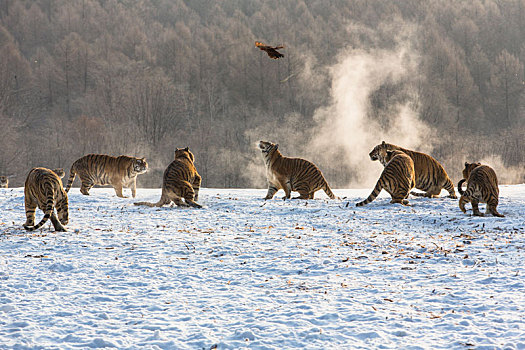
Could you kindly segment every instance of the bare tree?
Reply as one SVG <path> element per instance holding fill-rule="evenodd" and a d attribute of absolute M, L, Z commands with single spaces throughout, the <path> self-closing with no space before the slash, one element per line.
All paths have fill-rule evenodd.
<path fill-rule="evenodd" d="M 491 98 L 491 106 L 493 112 L 497 118 L 496 123 L 500 125 L 510 126 L 516 123 L 520 117 L 519 114 L 519 108 L 522 96 L 525 90 L 523 70 L 523 66 L 516 57 L 505 50 L 503 50 L 496 60 L 491 70 L 490 84 Z"/>

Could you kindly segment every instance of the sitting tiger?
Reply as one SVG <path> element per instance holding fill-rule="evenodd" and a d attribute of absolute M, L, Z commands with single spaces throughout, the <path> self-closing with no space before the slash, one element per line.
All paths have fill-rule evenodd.
<path fill-rule="evenodd" d="M 63 225 L 67 225 L 68 221 L 68 197 L 62 186 L 62 182 L 59 177 L 54 171 L 44 168 L 34 168 L 29 173 L 25 182 L 25 190 L 24 188 L 25 200 L 26 222 L 23 226 L 27 231 L 32 231 L 40 228 L 50 219 L 56 231 L 66 231 Z M 36 207 L 39 207 L 44 213 L 43 219 L 36 225 L 34 225 Z M 53 209 L 56 208 L 58 219 Z"/>
<path fill-rule="evenodd" d="M 197 203 L 201 182 L 201 177 L 198 173 L 194 165 L 194 156 L 188 147 L 182 149 L 176 148 L 174 159 L 168 166 L 164 173 L 163 178 L 162 192 L 160 200 L 156 203 L 142 202 L 136 202 L 135 205 L 146 205 L 152 207 L 159 207 L 172 202 L 179 206 L 190 206 L 200 208 L 203 207 Z"/>
<path fill-rule="evenodd" d="M 415 186 L 415 176 L 414 163 L 411 157 L 399 150 L 387 150 L 385 153 L 385 158 L 386 164 L 376 185 L 369 197 L 363 201 L 355 204 L 358 206 L 363 206 L 373 201 L 378 196 L 382 189 L 384 189 L 391 195 L 392 199 L 390 203 L 399 203 L 404 205 L 408 205 L 408 198 L 410 191 Z"/>
<path fill-rule="evenodd" d="M 137 175 L 145 173 L 148 169 L 148 165 L 145 158 L 138 158 L 121 155 L 117 157 L 108 155 L 94 154 L 89 154 L 75 161 L 71 167 L 69 179 L 65 190 L 68 193 L 72 185 L 77 174 L 79 175 L 81 182 L 80 192 L 85 195 L 89 195 L 89 190 L 95 185 L 112 185 L 118 197 L 127 198 L 122 194 L 123 187 L 131 188 L 132 196 L 136 197 L 136 179 Z"/>
<path fill-rule="evenodd" d="M 283 189 L 285 192 L 283 199 L 289 199 L 292 191 L 298 192 L 301 196 L 293 198 L 304 199 L 313 199 L 315 192 L 321 189 L 332 199 L 336 198 L 329 186 L 320 169 L 314 164 L 306 160 L 299 158 L 292 158 L 284 157 L 278 149 L 278 144 L 274 144 L 266 141 L 259 141 L 259 147 L 262 152 L 266 168 L 266 172 L 268 184 L 268 191 L 265 200 L 271 199 L 279 189 Z"/>
<path fill-rule="evenodd" d="M 443 188 L 449 192 L 449 197 L 455 199 L 457 198 L 455 192 L 453 183 L 440 163 L 435 159 L 429 155 L 419 152 L 413 151 L 391 144 L 383 142 L 375 147 L 369 154 L 371 161 L 379 160 L 385 167 L 387 162 L 385 158 L 387 150 L 399 150 L 405 153 L 411 157 L 414 163 L 415 177 L 415 188 L 426 192 L 425 193 L 411 192 L 412 195 L 429 197 L 430 198 L 438 196 Z"/>
<path fill-rule="evenodd" d="M 463 179 L 458 182 L 458 190 L 461 195 L 459 202 L 459 206 L 462 212 L 466 214 L 465 204 L 471 201 L 472 205 L 473 215 L 478 216 L 483 216 L 478 207 L 479 202 L 487 203 L 486 213 L 491 213 L 495 216 L 500 217 L 505 217 L 496 210 L 499 200 L 499 192 L 497 176 L 492 168 L 486 165 L 481 165 L 481 163 L 471 163 L 465 162 L 465 167 L 463 171 Z M 466 191 L 463 191 L 462 186 L 465 181 L 467 182 L 467 187 Z"/>
<path fill-rule="evenodd" d="M 0 176 L 0 188 L 8 188 L 9 180 L 7 176 Z"/>

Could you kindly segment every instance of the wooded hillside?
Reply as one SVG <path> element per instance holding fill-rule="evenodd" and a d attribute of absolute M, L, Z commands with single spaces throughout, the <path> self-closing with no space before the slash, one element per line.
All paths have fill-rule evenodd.
<path fill-rule="evenodd" d="M 422 147 L 443 163 L 453 179 L 458 179 L 463 162 L 492 159 L 513 170 L 506 182 L 524 182 L 525 146 L 525 0 L 443 0 L 437 1 L 331 0 L 231 0 L 215 1 L 193 0 L 0 0 L 0 174 L 16 174 L 11 183 L 21 187 L 29 169 L 36 166 L 69 168 L 74 160 L 87 153 L 122 154 L 147 157 L 151 171 L 137 180 L 141 186 L 160 187 L 163 171 L 172 159 L 175 147 L 191 147 L 205 187 L 251 187 L 264 185 L 263 161 L 254 143 L 261 139 L 279 142 L 284 155 L 308 157 L 320 166 L 333 187 L 343 187 L 356 180 L 356 167 L 336 155 L 352 151 L 335 144 L 330 157 L 323 157 L 323 150 L 313 150 L 316 131 L 320 128 L 319 111 L 334 103 L 333 68 L 349 54 L 406 51 L 406 72 L 400 77 L 384 76 L 364 98 L 366 119 L 381 129 L 373 145 L 382 141 L 379 135 L 387 135 L 400 106 L 408 106 L 433 136 L 420 139 Z M 257 39 L 271 45 L 284 44 L 284 58 L 273 60 L 253 45 Z M 370 162 L 365 152 L 363 161 Z"/>

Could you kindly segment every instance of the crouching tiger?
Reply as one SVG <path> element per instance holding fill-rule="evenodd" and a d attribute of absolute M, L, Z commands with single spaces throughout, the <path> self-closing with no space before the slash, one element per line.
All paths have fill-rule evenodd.
<path fill-rule="evenodd" d="M 443 188 L 449 192 L 450 198 L 457 199 L 453 183 L 443 167 L 436 159 L 424 153 L 413 151 L 391 144 L 383 142 L 375 147 L 368 155 L 372 161 L 379 160 L 385 167 L 387 162 L 385 158 L 387 150 L 399 150 L 411 157 L 414 163 L 415 177 L 415 188 L 425 192 L 424 194 L 417 192 L 410 192 L 414 196 L 437 197 Z"/>
<path fill-rule="evenodd" d="M 373 201 L 378 196 L 382 189 L 384 189 L 391 195 L 392 199 L 390 203 L 399 203 L 404 205 L 408 205 L 408 198 L 410 191 L 414 186 L 415 182 L 415 178 L 414 163 L 411 157 L 399 150 L 387 150 L 385 156 L 386 164 L 376 185 L 369 197 L 363 201 L 355 204 L 358 206 L 363 206 Z"/>
<path fill-rule="evenodd" d="M 292 158 L 284 157 L 278 149 L 278 144 L 274 144 L 266 141 L 259 141 L 259 147 L 262 152 L 266 168 L 266 172 L 268 184 L 268 191 L 265 199 L 271 199 L 279 189 L 283 189 L 285 192 L 283 199 L 289 199 L 292 191 L 299 192 L 300 196 L 294 198 L 303 199 L 313 199 L 315 192 L 321 189 L 332 199 L 336 199 L 321 171 L 316 165 L 306 160 L 299 158 Z"/>
<path fill-rule="evenodd" d="M 500 217 L 505 217 L 496 210 L 499 200 L 499 192 L 497 176 L 492 168 L 486 165 L 481 165 L 481 163 L 471 163 L 465 162 L 465 167 L 463 170 L 463 179 L 458 182 L 458 190 L 461 195 L 459 202 L 459 207 L 463 213 L 466 213 L 465 204 L 471 201 L 472 205 L 473 215 L 478 216 L 483 216 L 478 207 L 479 202 L 487 203 L 486 213 L 491 213 L 495 216 Z M 463 191 L 462 186 L 464 182 L 467 182 L 467 189 Z"/>
<path fill-rule="evenodd" d="M 197 203 L 201 181 L 201 177 L 198 173 L 194 165 L 194 156 L 187 146 L 185 149 L 176 149 L 174 159 L 169 165 L 165 171 L 163 177 L 162 191 L 160 200 L 156 203 L 142 202 L 136 202 L 135 205 L 146 205 L 152 207 L 159 207 L 172 202 L 179 206 L 190 206 L 199 208 L 203 207 Z"/>
<path fill-rule="evenodd" d="M 81 182 L 80 192 L 85 195 L 89 195 L 89 190 L 95 185 L 112 185 L 118 197 L 127 198 L 122 194 L 123 187 L 131 188 L 132 196 L 136 197 L 136 181 L 137 175 L 145 173 L 148 169 L 148 165 L 145 158 L 139 158 L 124 156 L 115 157 L 107 155 L 95 154 L 90 154 L 76 160 L 71 167 L 69 179 L 65 191 L 69 192 L 77 174 L 79 175 Z"/>
<path fill-rule="evenodd" d="M 29 173 L 26 180 L 24 189 L 25 199 L 26 222 L 23 226 L 26 230 L 31 231 L 38 229 L 42 226 L 50 219 L 56 231 L 66 231 L 63 225 L 67 225 L 68 221 L 68 197 L 62 186 L 62 182 L 57 174 L 54 172 L 59 170 L 57 169 L 54 171 L 44 168 L 34 168 Z M 43 219 L 36 225 L 34 225 L 36 207 L 41 209 L 44 213 Z M 53 209 L 56 208 L 58 219 Z"/>

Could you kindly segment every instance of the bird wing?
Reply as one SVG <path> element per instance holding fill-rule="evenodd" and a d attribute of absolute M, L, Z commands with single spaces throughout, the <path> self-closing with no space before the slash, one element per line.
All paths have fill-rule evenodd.
<path fill-rule="evenodd" d="M 275 47 L 268 46 L 264 44 L 261 42 L 256 41 L 255 44 L 255 46 L 262 50 L 266 52 L 270 58 L 275 59 L 277 59 L 281 57 L 284 57 L 284 55 L 275 50 L 277 49 L 284 48 L 284 46 L 283 45 Z"/>
<path fill-rule="evenodd" d="M 284 55 L 272 48 L 265 52 L 267 52 L 270 58 L 275 59 L 277 59 L 281 57 L 284 57 Z"/>

